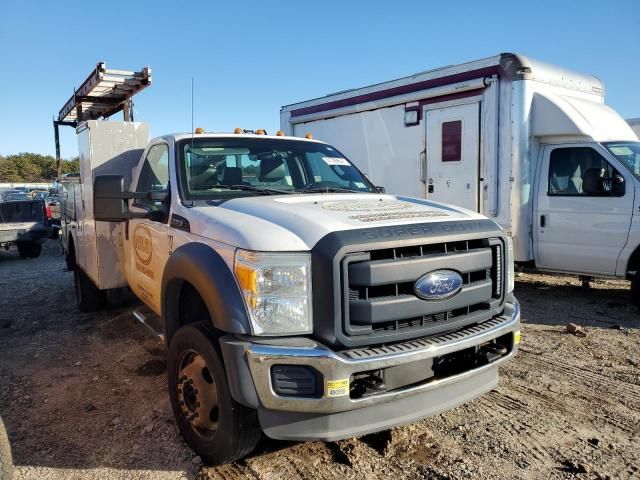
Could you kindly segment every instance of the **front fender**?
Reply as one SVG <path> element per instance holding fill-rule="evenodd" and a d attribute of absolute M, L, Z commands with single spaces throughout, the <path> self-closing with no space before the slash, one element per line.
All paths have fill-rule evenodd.
<path fill-rule="evenodd" d="M 181 246 L 172 253 L 165 266 L 162 279 L 162 316 L 165 326 L 165 336 L 167 344 L 181 325 L 179 315 L 179 300 L 181 287 L 185 281 L 191 284 L 200 295 L 206 306 L 215 327 L 224 333 L 251 334 L 250 324 L 243 298 L 233 274 L 224 260 L 214 249 L 202 243 L 193 242 Z"/>

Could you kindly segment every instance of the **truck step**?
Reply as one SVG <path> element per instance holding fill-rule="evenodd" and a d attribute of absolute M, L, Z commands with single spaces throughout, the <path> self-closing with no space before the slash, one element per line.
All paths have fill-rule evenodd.
<path fill-rule="evenodd" d="M 146 327 L 157 337 L 164 342 L 164 336 L 161 318 L 152 311 L 152 310 L 145 306 L 142 306 L 133 311 L 133 317 Z"/>

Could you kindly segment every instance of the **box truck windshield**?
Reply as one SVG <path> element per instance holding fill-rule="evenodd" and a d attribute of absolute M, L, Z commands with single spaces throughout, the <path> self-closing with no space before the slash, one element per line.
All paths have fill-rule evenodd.
<path fill-rule="evenodd" d="M 604 145 L 611 154 L 613 155 L 637 177 L 640 179 L 640 142 L 605 142 Z"/>
<path fill-rule="evenodd" d="M 185 140 L 177 146 L 183 197 L 189 200 L 207 200 L 268 193 L 299 193 L 331 191 L 374 192 L 374 187 L 356 167 L 334 148 L 322 143 L 277 139 L 234 140 L 206 139 Z"/>

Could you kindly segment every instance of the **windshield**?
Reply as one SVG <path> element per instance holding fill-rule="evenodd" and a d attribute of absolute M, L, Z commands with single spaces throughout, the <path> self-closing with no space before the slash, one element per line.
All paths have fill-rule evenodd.
<path fill-rule="evenodd" d="M 640 142 L 624 141 L 626 142 L 607 142 L 603 144 L 607 149 L 613 155 L 633 173 L 636 177 L 640 179 Z"/>
<path fill-rule="evenodd" d="M 187 200 L 216 200 L 250 195 L 349 191 L 358 192 L 374 192 L 373 186 L 339 151 L 325 144 L 305 141 L 278 139 L 240 137 L 242 138 L 196 138 L 178 142 L 177 153 L 183 197 Z"/>

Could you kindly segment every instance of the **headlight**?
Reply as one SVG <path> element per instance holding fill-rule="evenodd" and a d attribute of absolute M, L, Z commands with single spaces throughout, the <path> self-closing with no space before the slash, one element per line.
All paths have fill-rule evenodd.
<path fill-rule="evenodd" d="M 507 237 L 507 259 L 506 257 L 507 265 L 507 293 L 511 293 L 514 289 L 515 276 L 514 265 L 514 259 L 513 242 L 511 237 Z"/>
<path fill-rule="evenodd" d="M 311 288 L 310 255 L 294 253 L 266 253 L 238 250 L 235 259 L 235 275 L 244 297 L 249 312 L 253 334 L 260 335 L 303 334 L 312 333 L 313 329 L 311 307 Z"/>

